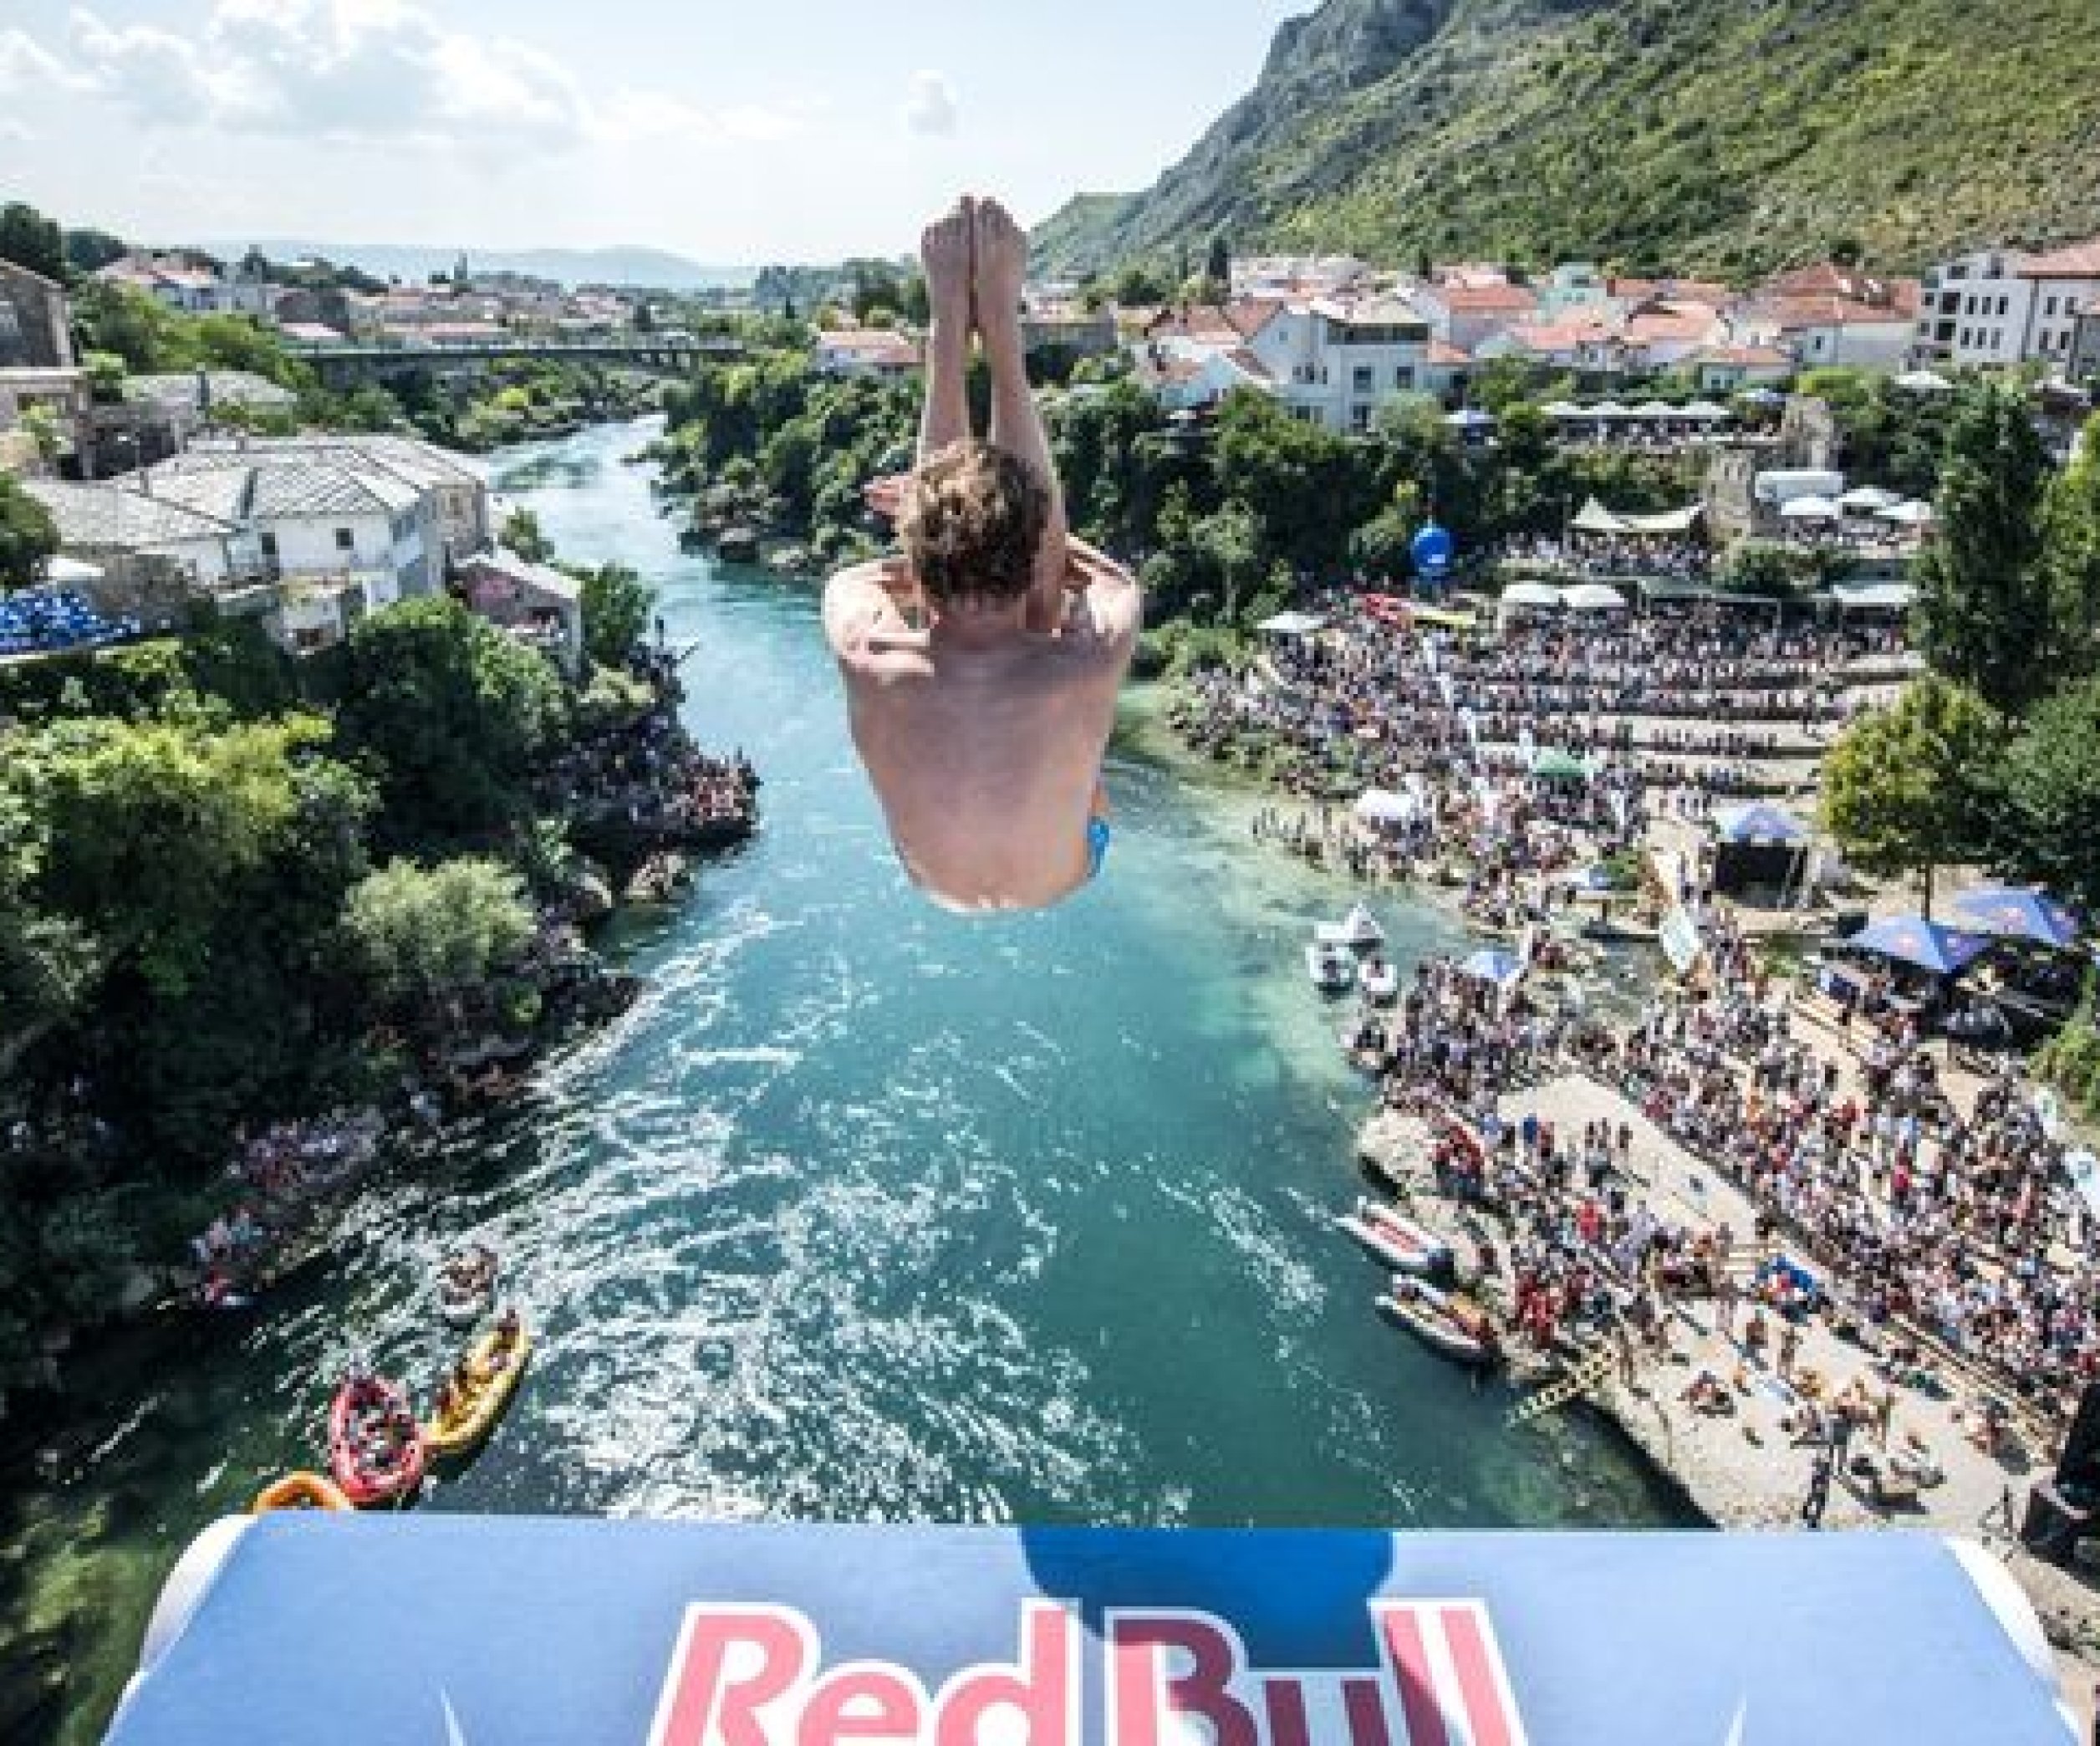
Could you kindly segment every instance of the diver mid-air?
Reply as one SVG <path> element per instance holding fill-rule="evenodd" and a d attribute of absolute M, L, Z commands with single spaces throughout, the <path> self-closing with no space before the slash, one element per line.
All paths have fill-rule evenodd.
<path fill-rule="evenodd" d="M 870 490 L 870 503 L 897 515 L 904 554 L 850 568 L 832 578 L 824 597 L 825 630 L 844 677 L 852 732 L 901 860 L 915 882 L 938 903 L 962 911 L 1042 907 L 1061 901 L 1099 871 L 1109 840 L 1099 771 L 1141 621 L 1140 593 L 1127 569 L 1069 535 L 1046 433 L 1027 380 L 1020 318 L 1027 238 L 996 200 L 966 197 L 925 230 L 921 243 L 930 311 L 924 412 L 915 472 Z M 992 386 L 988 441 L 973 435 L 965 388 L 973 333 L 981 341 Z"/>

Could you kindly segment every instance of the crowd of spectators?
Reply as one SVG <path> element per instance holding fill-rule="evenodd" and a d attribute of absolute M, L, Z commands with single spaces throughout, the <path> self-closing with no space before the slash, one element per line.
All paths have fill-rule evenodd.
<path fill-rule="evenodd" d="M 1499 544 L 1491 554 L 1498 564 L 1577 579 L 1608 581 L 1621 577 L 1700 585 L 1708 582 L 1713 572 L 1712 549 L 1702 539 L 1590 534 L 1575 532 L 1564 539 L 1545 535 L 1515 536 Z"/>

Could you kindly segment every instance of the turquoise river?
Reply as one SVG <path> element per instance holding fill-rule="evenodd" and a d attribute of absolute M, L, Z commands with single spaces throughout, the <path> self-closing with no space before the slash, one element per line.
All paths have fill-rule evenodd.
<path fill-rule="evenodd" d="M 1685 1517 L 1609 1434 L 1581 1420 L 1506 1431 L 1507 1391 L 1475 1384 L 1379 1320 L 1377 1271 L 1329 1222 L 1358 1189 L 1351 1140 L 1369 1102 L 1299 962 L 1312 922 L 1347 904 L 1347 890 L 1247 841 L 1247 802 L 1148 750 L 1139 702 L 1111 760 L 1118 834 L 1104 881 L 1052 915 L 965 922 L 927 906 L 900 877 L 847 738 L 813 593 L 683 554 L 631 454 L 648 431 L 629 425 L 498 456 L 496 488 L 535 509 L 564 554 L 634 564 L 657 585 L 672 641 L 690 644 L 688 719 L 705 743 L 747 748 L 765 775 L 763 833 L 746 850 L 705 867 L 691 901 L 619 942 L 650 989 L 625 1018 L 541 1070 L 524 1099 L 372 1186 L 349 1211 L 335 1259 L 256 1320 L 168 1325 L 89 1345 L 69 1371 L 84 1417 L 3 1481 L 0 1517 L 0 1661 L 27 1654 L 64 1688 L 33 1724 L 32 1738 L 97 1739 L 161 1576 L 191 1534 L 283 1469 L 314 1464 L 330 1385 L 354 1352 L 426 1388 L 448 1355 L 427 1286 L 433 1260 L 469 1233 L 493 1239 L 541 1342 L 517 1407 L 479 1462 L 427 1496 L 424 1509 L 845 1519 L 1443 1526 L 1654 1524 Z M 1389 902 L 1384 913 L 1404 959 L 1449 942 L 1435 913 Z"/>

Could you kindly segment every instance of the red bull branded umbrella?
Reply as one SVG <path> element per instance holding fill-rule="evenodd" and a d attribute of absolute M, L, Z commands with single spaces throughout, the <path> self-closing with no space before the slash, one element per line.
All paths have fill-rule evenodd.
<path fill-rule="evenodd" d="M 977 1746 L 2067 1746 L 2040 1629 L 2001 1565 L 1978 1549 L 1922 1535 L 1423 1534 L 767 1526 L 456 1517 L 426 1513 L 410 1519 L 276 1514 L 211 1529 L 172 1577 L 110 1738 L 115 1746 L 827 1746 L 851 1741 Z"/>

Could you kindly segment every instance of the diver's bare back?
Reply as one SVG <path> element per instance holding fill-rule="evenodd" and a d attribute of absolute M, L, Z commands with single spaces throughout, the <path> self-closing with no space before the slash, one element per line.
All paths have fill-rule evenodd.
<path fill-rule="evenodd" d="M 1044 907 L 1068 896 L 1088 875 L 1088 827 L 1120 687 L 1135 644 L 1134 583 L 1114 563 L 1074 541 L 1066 622 L 1056 633 L 1027 633 L 976 644 L 910 625 L 895 600 L 910 585 L 908 569 L 895 559 L 840 574 L 827 592 L 825 625 L 844 675 L 852 731 L 901 858 L 915 882 L 940 903 L 966 909 Z"/>

